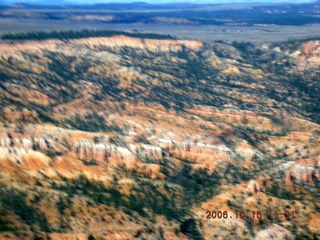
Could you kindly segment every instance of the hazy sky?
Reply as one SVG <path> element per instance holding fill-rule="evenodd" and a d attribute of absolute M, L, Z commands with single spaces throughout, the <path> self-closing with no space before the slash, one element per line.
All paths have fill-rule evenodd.
<path fill-rule="evenodd" d="M 52 4 L 71 3 L 85 4 L 102 3 L 108 3 L 113 2 L 120 3 L 137 2 L 158 3 L 174 3 L 179 2 L 200 3 L 207 3 L 211 4 L 220 3 L 227 3 L 254 2 L 268 2 L 266 3 L 275 2 L 290 2 L 294 3 L 305 2 L 313 2 L 313 0 L 0 0 L 0 4 L 3 3 L 15 3 L 19 2 L 30 3 Z"/>

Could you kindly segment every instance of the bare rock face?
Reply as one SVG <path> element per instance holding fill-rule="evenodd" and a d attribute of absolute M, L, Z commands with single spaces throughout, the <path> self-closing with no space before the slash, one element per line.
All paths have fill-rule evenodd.
<path fill-rule="evenodd" d="M 287 171 L 285 177 L 286 182 L 290 182 L 294 179 L 293 178 L 290 171 Z"/>
<path fill-rule="evenodd" d="M 318 67 L 320 63 L 320 41 L 310 41 L 303 44 L 301 52 L 299 57 L 300 61 L 301 64 L 307 67 Z"/>
<path fill-rule="evenodd" d="M 174 139 L 170 139 L 160 138 L 158 140 L 158 145 L 159 147 L 168 151 L 174 151 L 176 149 L 177 145 L 175 140 Z"/>
<path fill-rule="evenodd" d="M 254 239 L 257 240 L 267 240 L 271 239 L 275 240 L 294 239 L 294 237 L 289 231 L 282 227 L 276 224 L 273 224 L 273 225 L 266 229 L 259 231 Z"/>
<path fill-rule="evenodd" d="M 82 140 L 74 144 L 73 150 L 73 154 L 77 157 L 81 159 L 86 159 L 95 160 L 99 162 L 104 162 L 104 163 L 108 162 L 108 159 L 111 158 L 127 161 L 131 161 L 135 160 L 135 156 L 129 149 L 122 147 L 117 146 L 110 144 L 109 145 L 101 143 L 96 144 L 88 141 L 86 140 Z"/>
<path fill-rule="evenodd" d="M 254 180 L 250 180 L 250 181 L 247 186 L 247 191 L 248 191 L 252 194 L 258 194 L 256 193 L 260 192 L 260 184 L 258 183 Z"/>
<path fill-rule="evenodd" d="M 203 45 L 203 43 L 198 41 L 178 40 L 166 40 L 146 39 L 142 39 L 127 37 L 128 36 L 118 35 L 120 36 L 115 36 L 107 38 L 105 37 L 98 37 L 82 39 L 77 39 L 71 41 L 73 45 L 80 45 L 84 44 L 91 47 L 98 46 L 106 46 L 111 48 L 128 47 L 139 49 L 146 49 L 153 52 L 165 51 L 172 51 L 176 52 L 182 50 L 182 44 L 187 48 L 195 50 L 199 50 Z"/>
<path fill-rule="evenodd" d="M 162 150 L 160 147 L 147 144 L 135 145 L 131 144 L 130 147 L 133 152 L 137 155 L 143 157 L 141 158 L 156 159 L 161 159 L 162 157 Z"/>
<path fill-rule="evenodd" d="M 182 150 L 186 152 L 192 152 L 200 154 L 209 154 L 207 155 L 215 154 L 219 152 L 223 152 L 227 153 L 232 151 L 228 148 L 229 147 L 219 145 L 215 145 L 198 142 L 195 142 L 187 141 L 182 143 Z"/>
<path fill-rule="evenodd" d="M 227 154 L 231 152 L 231 151 L 228 147 L 219 145 L 214 145 L 203 143 L 187 141 L 183 142 L 178 142 L 173 139 L 165 139 L 159 138 L 156 146 L 148 144 L 132 144 L 128 145 L 128 148 L 122 147 L 117 146 L 112 144 L 98 143 L 94 143 L 84 139 L 79 141 L 74 144 L 73 151 L 74 156 L 81 159 L 88 159 L 95 160 L 102 163 L 102 162 L 107 163 L 109 158 L 127 161 L 132 161 L 138 158 L 145 159 L 160 159 L 167 153 L 173 153 L 178 154 L 182 156 L 189 154 L 197 154 L 214 155 L 218 153 L 223 153 Z"/>
<path fill-rule="evenodd" d="M 217 145 L 200 142 L 187 140 L 182 142 L 178 142 L 173 139 L 165 139 L 159 138 L 158 141 L 158 146 L 165 150 L 169 152 L 176 153 L 182 156 L 184 156 L 190 154 L 197 154 L 214 155 L 220 153 L 228 154 L 231 153 L 231 149 L 225 146 L 221 145 Z"/>
<path fill-rule="evenodd" d="M 109 234 L 108 233 L 108 238 L 116 240 L 122 240 L 124 239 L 128 240 L 132 240 L 136 238 L 134 238 L 128 234 L 121 232 L 113 232 Z"/>
<path fill-rule="evenodd" d="M 314 179 L 320 179 L 320 158 L 316 158 L 312 159 L 304 159 L 299 161 L 288 169 L 287 168 L 286 174 L 286 178 L 285 176 L 286 181 L 290 181 L 294 180 L 308 182 L 313 182 Z"/>
<path fill-rule="evenodd" d="M 30 138 L 26 137 L 20 138 L 15 137 L 15 138 L 8 134 L 8 137 L 4 137 L 0 138 L 0 160 L 4 161 L 5 160 L 21 165 L 26 166 L 47 166 L 51 161 L 51 159 L 40 151 L 50 151 L 56 149 L 56 144 L 51 139 L 44 137 Z"/>
<path fill-rule="evenodd" d="M 57 40 L 48 40 L 44 41 L 40 41 L 42 42 L 36 41 L 30 41 L 23 43 L 4 43 L 0 44 L 0 49 L 4 56 L 15 54 L 19 57 L 18 53 L 17 55 L 17 50 L 20 51 L 36 52 L 40 52 L 43 49 L 53 49 L 57 46 L 56 45 L 60 43 L 61 45 L 61 41 Z"/>
<path fill-rule="evenodd" d="M 0 147 L 0 162 L 5 160 L 13 162 L 20 165 L 27 165 L 48 166 L 51 161 L 51 159 L 42 153 L 28 149 L 22 148 L 15 148 Z"/>
<path fill-rule="evenodd" d="M 50 235 L 49 233 L 50 239 L 55 240 L 84 240 L 88 239 L 88 234 L 74 233 L 75 234 L 69 233 L 51 233 Z"/>
<path fill-rule="evenodd" d="M 131 143 L 128 148 L 118 146 L 111 144 L 98 143 L 96 144 L 91 142 L 87 140 L 82 140 L 77 142 L 76 142 L 73 148 L 73 153 L 77 158 L 84 159 L 90 159 L 95 160 L 102 163 L 102 162 L 107 163 L 109 158 L 117 159 L 118 160 L 131 161 L 135 160 L 138 156 L 142 158 L 155 159 L 162 159 L 162 150 L 160 147 L 146 144 L 136 145 Z"/>
<path fill-rule="evenodd" d="M 0 138 L 0 147 L 9 148 L 15 147 L 29 149 L 40 150 L 45 151 L 51 148 L 53 148 L 53 142 L 49 139 L 44 137 L 30 138 L 18 138 L 6 137 L 4 138 Z"/>

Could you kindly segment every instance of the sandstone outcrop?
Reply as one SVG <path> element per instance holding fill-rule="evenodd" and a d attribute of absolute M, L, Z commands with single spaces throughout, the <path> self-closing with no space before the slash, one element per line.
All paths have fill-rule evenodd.
<path fill-rule="evenodd" d="M 273 224 L 273 225 L 267 228 L 268 229 L 261 230 L 259 231 L 254 239 L 257 240 L 269 240 L 274 239 L 281 240 L 288 239 L 292 240 L 295 239 L 293 235 L 286 229 L 276 224 Z"/>
<path fill-rule="evenodd" d="M 84 44 L 91 47 L 96 46 L 103 46 L 113 48 L 125 47 L 129 47 L 137 49 L 145 49 L 154 52 L 168 51 L 172 51 L 176 52 L 182 50 L 182 44 L 187 48 L 194 50 L 199 50 L 203 45 L 203 43 L 198 41 L 178 40 L 165 40 L 147 39 L 143 39 L 133 38 L 121 35 L 112 37 L 109 38 L 101 37 L 81 39 L 71 41 L 76 44 Z"/>
<path fill-rule="evenodd" d="M 316 179 L 320 180 L 320 158 L 318 157 L 319 158 L 308 159 L 304 159 L 297 162 L 288 168 L 286 172 L 286 178 L 285 176 L 286 181 L 290 181 L 294 180 L 308 182 L 313 182 L 315 178 Z"/>
<path fill-rule="evenodd" d="M 17 164 L 21 165 L 25 165 L 27 166 L 31 164 L 34 164 L 38 166 L 48 166 L 51 161 L 51 159 L 42 153 L 28 149 L 22 148 L 6 148 L 0 147 L 0 162 L 3 161 L 8 160 Z"/>
<path fill-rule="evenodd" d="M 161 159 L 164 155 L 169 153 L 178 154 L 184 156 L 191 154 L 197 155 L 198 154 L 211 155 L 215 155 L 220 153 L 227 154 L 231 154 L 231 149 L 225 146 L 221 145 L 216 145 L 208 144 L 200 142 L 192 142 L 190 141 L 178 142 L 173 139 L 165 139 L 159 138 L 157 144 L 159 146 L 155 146 L 148 144 L 129 144 L 128 148 L 116 146 L 115 144 L 94 143 L 87 140 L 82 140 L 75 143 L 73 147 L 73 153 L 77 158 L 84 159 L 88 159 L 95 160 L 99 162 L 108 162 L 108 159 L 111 158 L 127 161 L 132 161 L 138 158 L 143 159 Z"/>
<path fill-rule="evenodd" d="M 6 138 L 0 138 L 0 147 L 10 148 L 11 147 L 16 147 L 28 149 L 32 149 L 45 151 L 50 149 L 54 149 L 55 144 L 51 139 L 44 137 L 20 138 L 4 137 Z"/>
<path fill-rule="evenodd" d="M 320 41 L 311 41 L 304 43 L 302 46 L 301 52 L 299 57 L 300 63 L 306 67 L 318 67 L 320 64 Z"/>
<path fill-rule="evenodd" d="M 33 212 L 49 220 L 47 228 L 53 233 L 71 233 L 85 229 L 86 237 L 93 230 L 89 226 L 100 225 L 104 230 L 117 225 L 121 230 L 110 238 L 134 238 L 130 231 L 122 229 L 126 226 L 163 226 L 164 236 L 169 239 L 169 231 L 175 239 L 182 239 L 181 225 L 194 208 L 202 206 L 195 221 L 199 232 L 209 239 L 229 238 L 234 239 L 268 239 L 274 237 L 284 238 L 284 228 L 301 237 L 316 233 L 319 219 L 317 197 L 320 163 L 318 158 L 309 158 L 319 153 L 319 125 L 316 119 L 316 106 L 310 99 L 317 95 L 317 75 L 295 73 L 297 61 L 308 61 L 317 55 L 317 45 L 308 45 L 292 64 L 286 62 L 285 47 L 275 47 L 270 42 L 270 49 L 260 49 L 259 44 L 230 43 L 206 45 L 194 41 L 141 39 L 122 36 L 98 37 L 80 39 L 37 41 L 22 41 L 14 43 L 0 43 L 0 103 L 0 186 L 8 185 L 9 201 L 13 200 L 11 188 L 26 193 L 21 195 Z M 285 209 L 300 212 L 293 221 L 281 221 L 281 227 L 273 224 L 275 220 L 263 219 L 263 223 L 249 218 L 227 218 L 205 219 L 205 211 L 252 211 L 256 209 L 263 211 L 269 208 L 281 211 Z M 20 225 L 13 225 L 14 229 L 41 229 L 44 222 L 38 215 L 31 216 L 29 224 L 12 207 L 0 222 L 5 218 L 15 217 Z M 313 203 L 291 199 L 292 195 L 297 198 L 306 195 Z M 158 238 L 157 232 L 146 232 L 147 239 Z M 284 171 L 287 182 L 281 181 Z M 89 14 L 87 20 L 97 18 Z M 57 234 L 56 239 L 64 237 Z"/>
<path fill-rule="evenodd" d="M 170 152 L 174 152 L 182 154 L 189 154 L 187 153 L 199 154 L 214 155 L 218 153 L 222 153 L 229 154 L 232 152 L 229 148 L 223 145 L 218 145 L 210 144 L 202 142 L 194 141 L 187 140 L 182 142 L 179 142 L 173 139 L 167 139 L 159 138 L 158 141 L 158 146 Z"/>
<path fill-rule="evenodd" d="M 162 150 L 160 147 L 147 144 L 135 145 L 131 144 L 130 147 L 133 152 L 140 157 L 150 159 L 161 159 L 162 157 Z"/>
<path fill-rule="evenodd" d="M 247 186 L 247 190 L 252 194 L 258 194 L 256 193 L 260 192 L 260 188 L 261 188 L 259 183 L 258 183 L 254 180 L 250 180 Z"/>
<path fill-rule="evenodd" d="M 56 143 L 51 139 L 47 137 L 13 137 L 9 134 L 8 137 L 4 137 L 0 138 L 0 160 L 8 160 L 17 164 L 22 165 L 28 166 L 32 163 L 32 164 L 40 166 L 47 166 L 52 160 L 44 153 L 56 153 L 65 148 Z"/>
<path fill-rule="evenodd" d="M 76 142 L 74 146 L 73 147 L 73 153 L 76 157 L 80 159 L 95 160 L 102 163 L 107 163 L 109 158 L 110 158 L 127 161 L 132 161 L 136 159 L 135 155 L 127 148 L 121 147 L 111 144 L 106 144 L 100 143 L 96 144 L 88 141 L 86 140 L 83 140 Z"/>

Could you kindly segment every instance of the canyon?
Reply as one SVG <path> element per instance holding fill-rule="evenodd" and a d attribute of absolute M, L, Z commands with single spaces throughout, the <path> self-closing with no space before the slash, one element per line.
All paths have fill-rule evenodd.
<path fill-rule="evenodd" d="M 280 239 L 315 239 L 319 238 L 320 206 L 320 161 L 319 58 L 320 41 L 314 40 L 292 41 L 276 43 L 218 42 L 210 44 L 198 41 L 141 38 L 119 35 L 108 37 L 11 41 L 0 43 L 0 212 L 0 239 L 243 239 L 264 239 L 276 236 Z M 245 211 L 245 219 L 206 219 L 206 211 Z M 253 218 L 251 212 L 258 210 L 265 214 L 269 210 L 281 212 L 296 211 L 295 218 Z"/>

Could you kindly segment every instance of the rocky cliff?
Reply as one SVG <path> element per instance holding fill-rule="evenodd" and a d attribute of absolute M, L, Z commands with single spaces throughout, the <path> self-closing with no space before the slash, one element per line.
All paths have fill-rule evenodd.
<path fill-rule="evenodd" d="M 320 180 L 320 159 L 319 157 L 317 158 L 309 159 L 305 159 L 297 161 L 291 166 L 289 168 L 286 173 L 286 181 L 290 181 L 294 180 L 307 182 L 311 183 L 315 180 Z"/>

